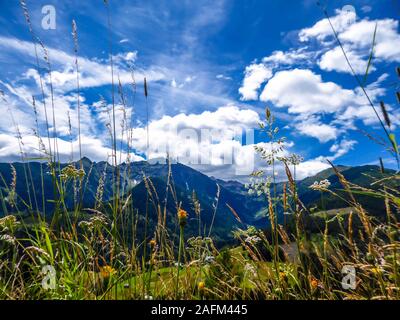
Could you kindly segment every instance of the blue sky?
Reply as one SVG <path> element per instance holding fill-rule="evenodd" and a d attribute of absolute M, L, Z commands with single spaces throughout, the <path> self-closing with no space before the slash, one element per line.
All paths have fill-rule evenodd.
<path fill-rule="evenodd" d="M 139 160 L 146 155 L 146 105 L 143 94 L 143 78 L 147 77 L 149 90 L 148 106 L 150 117 L 150 157 L 164 157 L 166 144 L 172 157 L 219 178 L 245 180 L 248 173 L 239 167 L 249 159 L 257 169 L 264 166 L 262 160 L 254 155 L 254 144 L 267 148 L 266 140 L 257 130 L 259 121 L 263 119 L 265 105 L 270 107 L 286 140 L 283 155 L 298 153 L 305 159 L 298 170 L 301 177 L 315 173 L 327 167 L 326 158 L 337 164 L 357 165 L 377 162 L 381 156 L 389 167 L 395 164 L 384 148 L 370 141 L 361 131 L 383 137 L 382 129 L 349 71 L 320 7 L 313 1 L 116 1 L 110 0 L 111 38 L 116 83 L 121 80 L 126 103 L 123 109 L 117 86 L 114 91 L 117 108 L 116 130 L 118 139 L 126 148 L 126 131 L 132 132 L 130 144 L 136 153 L 130 159 Z M 46 47 L 52 68 L 56 129 L 50 123 L 51 139 L 57 133 L 61 160 L 78 159 L 78 136 L 76 74 L 71 22 L 75 19 L 78 31 L 78 60 L 80 72 L 81 135 L 84 155 L 97 161 L 110 159 L 110 139 L 107 127 L 112 100 L 109 41 L 110 35 L 107 23 L 107 10 L 102 1 L 37 1 L 26 1 L 34 32 Z M 38 146 L 32 96 L 36 99 L 39 132 L 45 149 L 49 149 L 40 83 L 42 77 L 48 115 L 52 113 L 49 75 L 41 47 L 37 46 L 40 68 L 35 63 L 35 47 L 19 1 L 4 1 L 0 2 L 0 89 L 4 94 L 0 107 L 4 115 L 0 120 L 0 161 L 13 161 L 21 158 L 16 130 L 22 135 L 22 150 L 26 156 L 37 156 L 44 152 Z M 358 1 L 323 1 L 355 70 L 362 76 L 366 67 L 374 29 L 377 23 L 376 45 L 370 74 L 366 83 L 367 91 L 378 108 L 382 99 L 391 114 L 392 130 L 396 132 L 399 122 L 394 84 L 399 82 L 394 69 L 400 63 L 399 1 Z M 54 6 L 56 14 L 56 29 L 48 30 L 42 29 L 42 8 L 46 5 Z M 233 134 L 241 137 L 255 129 L 255 140 L 232 141 Z M 212 131 L 212 140 L 198 142 L 201 131 Z M 194 166 L 193 158 L 201 162 Z M 121 122 L 126 130 L 124 137 Z M 136 93 L 132 84 L 134 76 Z"/>

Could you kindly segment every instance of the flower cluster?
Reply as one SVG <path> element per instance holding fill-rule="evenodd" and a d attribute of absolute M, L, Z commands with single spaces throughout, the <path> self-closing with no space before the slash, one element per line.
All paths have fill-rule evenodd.
<path fill-rule="evenodd" d="M 270 183 L 271 185 L 270 178 L 271 177 L 267 177 L 267 179 L 257 178 L 252 177 L 249 184 L 245 184 L 245 188 L 248 189 L 248 194 L 251 195 L 255 194 L 258 196 L 269 193 Z"/>
<path fill-rule="evenodd" d="M 108 223 L 106 216 L 102 214 L 96 214 L 96 215 L 90 218 L 89 221 L 82 221 L 78 223 L 78 226 L 84 229 L 90 230 L 90 231 L 94 229 L 99 229 L 107 225 Z"/>
<path fill-rule="evenodd" d="M 253 245 L 261 241 L 262 239 L 259 237 L 255 235 L 251 236 L 250 236 L 245 239 L 245 242 Z"/>
<path fill-rule="evenodd" d="M 116 270 L 110 266 L 109 265 L 105 265 L 107 266 L 100 267 L 100 272 L 101 276 L 105 279 L 109 279 L 108 278 L 116 273 Z"/>
<path fill-rule="evenodd" d="M 68 165 L 61 170 L 61 174 L 59 176 L 61 179 L 66 180 L 71 179 L 75 179 L 77 178 L 81 180 L 85 175 L 85 171 L 82 169 L 77 169 L 72 165 Z"/>
<path fill-rule="evenodd" d="M 14 230 L 19 224 L 16 217 L 13 215 L 8 215 L 0 219 L 0 231 L 5 232 Z"/>
<path fill-rule="evenodd" d="M 255 278 L 257 275 L 257 271 L 255 267 L 251 264 L 250 263 L 246 263 L 244 267 L 244 273 L 247 277 L 251 277 Z"/>
<path fill-rule="evenodd" d="M 16 238 L 10 235 L 6 234 L 2 235 L 0 235 L 0 243 L 4 241 L 4 242 L 9 244 L 10 245 L 14 245 L 16 241 Z"/>
<path fill-rule="evenodd" d="M 177 215 L 178 215 L 178 219 L 180 226 L 182 226 L 183 227 L 186 223 L 187 218 L 188 214 L 184 209 L 179 208 Z"/>
<path fill-rule="evenodd" d="M 328 179 L 324 179 L 319 182 L 315 181 L 311 186 L 308 187 L 311 189 L 321 191 L 327 190 L 331 184 Z"/>

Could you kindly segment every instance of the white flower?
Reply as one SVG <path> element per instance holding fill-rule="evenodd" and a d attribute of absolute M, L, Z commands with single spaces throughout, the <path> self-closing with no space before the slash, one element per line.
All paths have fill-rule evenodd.
<path fill-rule="evenodd" d="M 12 245 L 16 244 L 15 243 L 16 238 L 15 240 L 15 238 L 7 234 L 3 234 L 5 235 L 0 235 L 0 241 L 4 241 L 9 244 Z"/>
<path fill-rule="evenodd" d="M 315 181 L 311 186 L 309 186 L 310 189 L 322 191 L 325 190 L 327 190 L 331 184 L 328 179 L 324 179 L 319 182 Z"/>
<path fill-rule="evenodd" d="M 245 275 L 249 275 L 256 278 L 257 274 L 256 270 L 254 266 L 248 263 L 247 263 L 244 268 L 244 271 Z"/>
<path fill-rule="evenodd" d="M 246 238 L 245 241 L 245 242 L 249 243 L 254 244 L 261 241 L 261 238 L 257 236 L 250 236 Z"/>
<path fill-rule="evenodd" d="M 207 256 L 204 258 L 204 262 L 207 264 L 214 262 L 215 260 L 214 256 Z"/>

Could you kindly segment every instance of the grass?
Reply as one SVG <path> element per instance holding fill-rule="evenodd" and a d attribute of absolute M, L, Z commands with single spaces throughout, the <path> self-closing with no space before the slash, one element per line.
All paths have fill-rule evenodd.
<path fill-rule="evenodd" d="M 53 183 L 54 211 L 52 215 L 38 211 L 38 201 L 44 203 L 49 199 L 37 199 L 35 190 L 43 185 L 44 171 L 41 172 L 41 186 L 34 183 L 31 173 L 29 159 L 23 151 L 22 137 L 18 134 L 18 138 L 29 200 L 23 200 L 17 195 L 15 183 L 8 185 L 3 177 L 0 198 L 5 216 L 0 219 L 0 299 L 400 299 L 399 257 L 400 241 L 399 223 L 400 197 L 399 191 L 391 186 L 389 179 L 374 182 L 374 190 L 352 184 L 332 165 L 344 191 L 338 194 L 325 183 L 318 182 L 313 188 L 321 194 L 321 200 L 328 193 L 345 201 L 349 207 L 343 212 L 334 210 L 311 213 L 298 198 L 296 182 L 296 167 L 302 159 L 295 154 L 287 158 L 281 156 L 285 139 L 279 136 L 271 111 L 266 109 L 266 122 L 260 124 L 261 131 L 265 133 L 271 147 L 268 151 L 261 148 L 256 149 L 274 171 L 279 163 L 285 168 L 287 179 L 282 196 L 278 196 L 274 174 L 268 178 L 260 171 L 253 173 L 257 180 L 249 186 L 250 191 L 263 197 L 271 228 L 263 230 L 252 228 L 234 230 L 235 236 L 240 245 L 234 248 L 218 249 L 214 244 L 212 236 L 213 221 L 207 232 L 200 227 L 201 211 L 194 193 L 193 204 L 199 223 L 198 236 L 186 238 L 187 214 L 176 194 L 170 165 L 165 189 L 174 201 L 173 223 L 180 236 L 176 237 L 167 225 L 167 197 L 161 200 L 150 178 L 143 176 L 147 192 L 146 199 L 132 199 L 128 188 L 121 184 L 121 176 L 129 176 L 129 169 L 121 172 L 117 158 L 117 153 L 127 153 L 126 163 L 130 162 L 132 130 L 126 118 L 120 129 L 124 141 L 117 150 L 117 126 L 115 122 L 115 103 L 118 96 L 125 109 L 126 103 L 122 86 L 115 90 L 112 55 L 112 39 L 110 35 L 109 47 L 113 98 L 108 129 L 113 152 L 111 156 L 113 195 L 111 203 L 104 204 L 102 200 L 105 175 L 100 178 L 95 208 L 84 211 L 82 207 L 82 196 L 85 190 L 84 177 L 92 174 L 83 170 L 82 163 L 72 162 L 62 170 L 57 151 L 57 136 L 52 85 L 40 78 L 42 89 L 42 101 L 33 101 L 33 107 L 43 106 L 46 117 L 47 149 L 37 128 L 37 138 L 42 161 L 47 162 Z M 360 193 L 385 200 L 385 219 L 379 220 L 369 214 L 354 197 Z M 37 70 L 42 68 L 38 50 L 47 51 L 32 29 L 26 3 L 20 1 L 35 45 Z M 356 268 L 356 287 L 344 290 L 342 283 L 344 266 Z M 324 220 L 319 233 L 310 235 L 304 227 L 304 218 L 314 216 Z M 67 185 L 72 183 L 74 192 L 74 210 L 69 210 L 65 202 Z M 398 152 L 394 137 L 381 121 L 389 140 L 389 149 L 397 160 Z M 146 212 L 138 212 L 133 208 L 132 200 L 146 201 Z M 157 223 L 150 227 L 149 212 L 151 206 L 157 214 Z M 76 54 L 78 49 L 78 28 L 73 22 L 73 38 Z M 76 57 L 78 114 L 79 110 L 79 61 Z M 49 265 L 55 270 L 55 282 L 51 282 L 46 271 Z M 54 130 L 50 133 L 47 113 L 50 105 Z M 340 232 L 334 235 L 328 233 L 333 222 L 338 224 Z M 281 207 L 288 216 L 282 225 L 278 218 Z M 45 54 L 46 73 L 51 76 L 50 58 Z M 144 234 L 137 234 L 138 221 L 144 221 Z M 111 21 L 106 0 L 108 28 L 111 36 Z M 145 81 L 144 93 L 146 100 L 150 92 Z M 361 222 L 361 228 L 353 228 L 356 218 Z M 213 220 L 219 203 L 217 196 Z M 136 84 L 133 76 L 133 87 L 136 91 Z"/>

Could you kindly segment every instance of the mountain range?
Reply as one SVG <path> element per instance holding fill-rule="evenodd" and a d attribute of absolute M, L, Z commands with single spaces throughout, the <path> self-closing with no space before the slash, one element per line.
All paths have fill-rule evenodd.
<path fill-rule="evenodd" d="M 222 243 L 231 237 L 231 232 L 235 227 L 254 226 L 261 228 L 270 226 L 266 216 L 267 208 L 265 198 L 249 195 L 244 185 L 236 181 L 226 181 L 213 178 L 180 163 L 170 165 L 171 172 L 170 179 L 177 201 L 188 213 L 188 234 L 197 234 L 199 228 L 208 235 L 210 226 L 213 225 L 212 234 L 216 242 Z M 16 205 L 20 212 L 26 211 L 26 204 L 50 217 L 54 209 L 54 187 L 48 164 L 36 162 L 16 163 L 0 163 L 0 216 L 15 210 L 9 200 L 11 186 L 15 181 Z M 152 200 L 159 203 L 149 206 L 149 220 L 155 223 L 157 218 L 156 209 L 157 204 L 163 207 L 166 199 L 167 219 L 171 228 L 176 224 L 176 203 L 170 191 L 166 198 L 166 189 L 169 167 L 166 163 L 150 163 L 143 161 L 128 164 L 124 163 L 118 166 L 121 179 L 120 194 L 129 194 L 132 206 L 140 217 L 139 222 L 143 220 L 149 189 L 142 178 L 145 176 L 151 179 Z M 105 162 L 93 162 L 87 158 L 82 158 L 82 163 L 85 175 L 82 181 L 82 208 L 94 208 L 99 185 L 104 181 L 101 202 L 107 204 L 113 200 L 113 179 L 116 168 Z M 330 189 L 341 192 L 342 187 L 333 169 L 327 169 L 315 175 L 296 182 L 300 198 L 307 207 L 313 207 L 317 210 L 349 207 L 347 203 L 327 193 L 322 204 L 320 193 L 308 188 L 313 182 L 328 179 L 331 184 Z M 372 181 L 393 176 L 394 170 L 386 170 L 383 174 L 378 166 L 367 165 L 354 167 L 342 166 L 336 167 L 348 181 L 370 189 Z M 379 199 L 372 199 L 360 194 L 359 199 L 374 215 L 384 214 L 382 208 L 383 202 Z M 72 209 L 74 205 L 74 189 L 72 180 L 66 183 L 65 204 L 67 208 Z M 194 210 L 194 196 L 201 208 L 200 221 Z M 283 191 L 283 181 L 276 185 L 278 197 Z M 59 171 L 69 164 L 60 164 Z M 73 164 L 78 168 L 81 162 Z M 281 210 L 280 220 L 283 216 L 283 210 Z"/>

